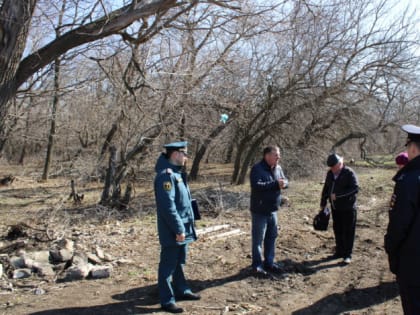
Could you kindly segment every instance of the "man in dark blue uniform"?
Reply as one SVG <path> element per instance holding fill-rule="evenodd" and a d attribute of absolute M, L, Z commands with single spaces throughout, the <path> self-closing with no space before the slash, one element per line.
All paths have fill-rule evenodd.
<path fill-rule="evenodd" d="M 385 238 L 385 249 L 388 256 L 390 269 L 396 276 L 399 287 L 403 310 L 405 315 L 420 314 L 420 127 L 412 125 L 403 125 L 402 130 L 408 133 L 406 145 L 409 162 L 397 172 L 393 179 L 395 181 L 394 192 L 392 196 L 389 211 L 389 222 Z"/>
<path fill-rule="evenodd" d="M 328 156 L 327 161 L 327 165 L 330 169 L 327 173 L 321 196 L 320 206 L 322 211 L 326 207 L 328 199 L 332 208 L 333 228 L 336 246 L 334 258 L 343 258 L 343 263 L 348 264 L 351 262 L 353 246 L 355 237 L 355 232 L 357 216 L 356 198 L 359 188 L 357 176 L 353 170 L 345 165 L 341 156 L 334 153 Z"/>
<path fill-rule="evenodd" d="M 199 295 L 192 292 L 187 283 L 184 275 L 183 268 L 186 261 L 187 250 L 188 244 L 196 240 L 193 212 L 191 204 L 191 196 L 189 188 L 186 181 L 186 175 L 183 169 L 187 159 L 187 142 L 176 142 L 164 145 L 166 152 L 161 154 L 157 161 L 155 168 L 156 172 L 154 187 L 157 210 L 157 223 L 159 239 L 161 246 L 160 260 L 158 274 L 158 286 L 161 305 L 163 310 L 172 313 L 182 313 L 183 309 L 175 304 L 176 299 L 187 300 L 196 300 L 201 299 Z"/>

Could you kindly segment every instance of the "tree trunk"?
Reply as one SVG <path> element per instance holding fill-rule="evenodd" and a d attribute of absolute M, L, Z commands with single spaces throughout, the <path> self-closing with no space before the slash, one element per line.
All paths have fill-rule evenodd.
<path fill-rule="evenodd" d="M 42 179 L 44 180 L 48 180 L 50 165 L 52 157 L 52 153 L 54 148 L 54 143 L 56 132 L 56 123 L 57 111 L 59 103 L 60 95 L 59 97 L 60 89 L 60 84 L 61 58 L 57 57 L 54 61 L 54 94 L 52 107 L 50 132 L 48 139 L 47 152 Z M 65 13 L 66 9 L 67 0 L 62 0 L 61 10 L 58 17 L 57 27 L 55 29 L 55 33 L 56 39 L 60 37 L 61 33 L 60 30 L 63 24 L 63 17 Z"/>
<path fill-rule="evenodd" d="M 44 181 L 48 180 L 49 174 L 50 165 L 52 157 L 52 154 L 54 146 L 54 140 L 56 133 L 56 115 L 59 101 L 60 77 L 60 59 L 56 59 L 54 66 L 54 94 L 51 113 L 51 119 L 50 130 L 48 138 L 47 150 L 44 167 L 42 178 Z"/>
<path fill-rule="evenodd" d="M 126 188 L 124 196 L 121 200 L 119 208 L 121 209 L 119 210 L 123 210 L 127 209 L 129 203 L 131 199 L 132 191 L 132 187 L 131 183 L 128 183 Z"/>
<path fill-rule="evenodd" d="M 234 141 L 229 141 L 230 144 L 228 144 L 226 154 L 224 161 L 226 163 L 231 163 L 232 161 L 234 149 L 233 143 L 230 143 Z"/>
<path fill-rule="evenodd" d="M 18 163 L 18 164 L 23 165 L 26 154 L 27 146 L 27 137 L 29 136 L 29 132 L 31 112 L 30 107 L 27 112 L 26 118 L 25 129 L 25 134 L 22 146 L 22 148 Z"/>
<path fill-rule="evenodd" d="M 131 191 L 126 191 L 123 197 L 121 194 L 121 186 L 129 171 L 129 164 L 131 160 L 135 158 L 138 154 L 143 153 L 160 133 L 161 127 L 160 125 L 156 125 L 146 131 L 144 136 L 139 137 L 137 143 L 125 156 L 121 156 L 120 160 L 117 164 L 117 150 L 115 146 L 110 146 L 110 157 L 107 170 L 104 188 L 101 199 L 100 204 L 120 208 L 127 208 L 131 195 Z M 132 188 L 127 186 L 127 189 L 131 190 Z M 110 196 L 111 189 L 113 194 Z M 126 206 L 121 207 L 122 203 Z"/>
<path fill-rule="evenodd" d="M 231 184 L 236 183 L 238 176 L 240 168 L 241 160 L 242 155 L 245 149 L 244 142 L 243 138 L 238 145 L 234 163 L 234 165 L 231 180 Z"/>
<path fill-rule="evenodd" d="M 249 147 L 249 149 L 242 163 L 241 167 L 236 183 L 238 185 L 244 184 L 247 172 L 250 166 L 252 160 L 255 156 L 257 152 L 257 150 L 261 144 L 268 135 L 268 131 L 265 131 L 262 135 L 255 140 Z"/>
<path fill-rule="evenodd" d="M 262 108 L 244 128 L 242 129 L 247 131 L 240 141 L 237 148 L 237 152 L 235 160 L 231 183 L 239 184 L 239 179 L 243 153 L 245 152 L 248 145 L 257 134 L 261 131 L 265 130 L 267 127 L 266 121 L 274 102 L 273 101 L 271 93 L 271 89 L 268 88 L 269 94 L 265 100 L 262 104 Z"/>
<path fill-rule="evenodd" d="M 71 192 L 69 198 L 69 199 L 73 199 L 73 202 L 76 204 L 80 204 L 82 201 L 84 197 L 84 195 L 82 194 L 78 194 L 76 189 L 74 180 L 72 178 L 71 183 Z"/>
<path fill-rule="evenodd" d="M 8 130 L 7 123 L 7 117 L 10 105 L 9 101 L 15 96 L 18 86 L 16 76 L 25 47 L 31 19 L 37 0 L 25 0 L 21 1 L 11 0 L 3 0 L 0 9 L 0 140 L 5 141 Z"/>
<path fill-rule="evenodd" d="M 116 162 L 117 150 L 114 146 L 110 146 L 110 154 L 107 173 L 106 176 L 104 187 L 100 203 L 102 205 L 107 205 L 109 201 L 109 197 L 112 183 L 113 183 L 115 172 Z"/>
<path fill-rule="evenodd" d="M 102 160 L 103 157 L 107 151 L 115 134 L 118 129 L 118 127 L 117 123 L 114 123 L 108 133 L 105 140 L 100 153 L 99 160 Z"/>
<path fill-rule="evenodd" d="M 247 144 L 251 141 L 252 137 L 252 136 L 248 134 L 243 138 L 241 139 L 237 148 L 237 153 L 235 158 L 234 167 L 232 175 L 231 183 L 237 183 L 240 170 L 241 169 L 242 157 L 246 150 Z"/>
<path fill-rule="evenodd" d="M 228 124 L 221 124 L 214 129 L 209 136 L 205 139 L 203 143 L 200 147 L 195 156 L 191 169 L 189 176 L 190 180 L 196 180 L 198 176 L 200 163 L 205 154 L 208 147 L 213 140 L 226 128 Z"/>

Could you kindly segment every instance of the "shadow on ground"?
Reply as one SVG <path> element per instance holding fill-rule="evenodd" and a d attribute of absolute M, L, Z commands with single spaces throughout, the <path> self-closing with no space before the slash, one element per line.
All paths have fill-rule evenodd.
<path fill-rule="evenodd" d="M 354 288 L 342 293 L 334 293 L 319 300 L 311 305 L 296 311 L 291 314 L 296 315 L 302 315 L 323 314 L 323 315 L 347 313 L 348 312 L 366 308 L 372 306 L 383 303 L 398 296 L 399 294 L 398 288 L 396 282 L 385 282 L 373 287 L 359 289 Z"/>
<path fill-rule="evenodd" d="M 148 286 L 132 289 L 120 294 L 112 296 L 112 299 L 122 302 L 110 303 L 110 304 L 87 307 L 77 307 L 54 309 L 30 313 L 30 315 L 97 315 L 110 314 L 114 315 L 139 314 L 151 314 L 161 312 L 156 285 Z M 189 283 L 194 292 L 199 292 L 202 290 L 223 285 L 230 282 L 240 281 L 250 276 L 249 268 L 240 270 L 237 274 L 223 278 L 207 280 L 190 280 Z"/>
<path fill-rule="evenodd" d="M 325 297 L 306 307 L 291 313 L 294 315 L 308 315 L 317 314 L 330 315 L 362 309 L 379 304 L 396 297 L 399 295 L 397 284 L 394 282 L 384 282 L 376 286 L 362 289 L 352 288 L 342 293 L 335 293 Z M 97 315 L 110 314 L 114 315 L 131 314 L 151 314 L 161 312 L 156 285 L 151 285 L 129 290 L 111 297 L 114 300 L 119 302 L 87 307 L 74 307 L 48 310 L 30 313 L 30 315 Z M 224 278 L 205 280 L 190 280 L 189 282 L 193 291 L 197 292 L 214 287 L 221 286 L 227 283 L 239 281 L 251 277 L 250 268 L 244 268 L 235 274 Z M 303 265 L 287 260 L 282 262 L 290 272 L 292 268 L 296 268 L 294 272 L 312 273 L 325 268 L 338 267 L 341 263 L 333 263 L 325 265 L 319 265 L 319 263 L 329 262 L 329 259 L 321 259 L 323 260 L 307 262 Z"/>

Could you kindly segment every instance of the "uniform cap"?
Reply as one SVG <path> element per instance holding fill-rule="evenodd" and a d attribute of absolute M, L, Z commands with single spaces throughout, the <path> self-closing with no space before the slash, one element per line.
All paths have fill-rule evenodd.
<path fill-rule="evenodd" d="M 407 132 L 407 140 L 406 145 L 407 145 L 411 142 L 420 142 L 420 127 L 414 125 L 408 124 L 404 125 L 400 128 L 404 131 Z"/>
<path fill-rule="evenodd" d="M 399 153 L 395 159 L 396 164 L 399 165 L 406 165 L 408 162 L 408 156 L 407 152 L 402 152 L 400 153 Z"/>
<path fill-rule="evenodd" d="M 168 151 L 180 151 L 186 153 L 187 153 L 187 149 L 188 143 L 187 141 L 181 141 L 177 142 L 173 142 L 168 144 L 165 144 L 163 147 Z"/>
<path fill-rule="evenodd" d="M 328 167 L 332 167 L 336 165 L 338 163 L 344 159 L 340 156 L 334 153 L 335 154 L 330 154 L 327 159 L 327 165 Z"/>

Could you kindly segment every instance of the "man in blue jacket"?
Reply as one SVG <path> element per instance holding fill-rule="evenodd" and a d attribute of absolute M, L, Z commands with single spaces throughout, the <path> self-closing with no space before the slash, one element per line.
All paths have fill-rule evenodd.
<path fill-rule="evenodd" d="M 395 181 L 394 192 L 392 196 L 389 211 L 389 221 L 385 238 L 385 249 L 388 256 L 390 269 L 396 276 L 399 288 L 403 310 L 405 315 L 420 314 L 420 127 L 412 125 L 403 125 L 402 130 L 408 133 L 406 146 L 409 162 L 397 172 L 393 179 Z"/>
<path fill-rule="evenodd" d="M 161 246 L 160 260 L 158 274 L 158 286 L 161 305 L 163 310 L 172 313 L 182 313 L 183 309 L 175 304 L 176 299 L 187 300 L 197 300 L 201 298 L 198 294 L 194 294 L 189 287 L 184 276 L 183 267 L 186 261 L 187 250 L 188 244 L 196 240 L 196 235 L 194 225 L 193 211 L 191 205 L 191 196 L 189 188 L 186 181 L 186 175 L 183 169 L 187 159 L 187 142 L 176 142 L 164 145 L 166 152 L 161 154 L 157 161 L 155 168 L 156 174 L 154 183 L 154 187 L 157 210 L 157 223 L 159 239 Z"/>
<path fill-rule="evenodd" d="M 250 206 L 252 221 L 252 269 L 255 276 L 267 277 L 267 272 L 281 272 L 279 266 L 274 263 L 275 251 L 275 242 L 278 235 L 278 223 L 277 212 L 281 202 L 281 190 L 288 187 L 288 181 L 278 163 L 280 159 L 280 151 L 278 147 L 274 146 L 268 146 L 263 151 L 263 159 L 252 167 L 250 175 L 251 195 Z"/>

